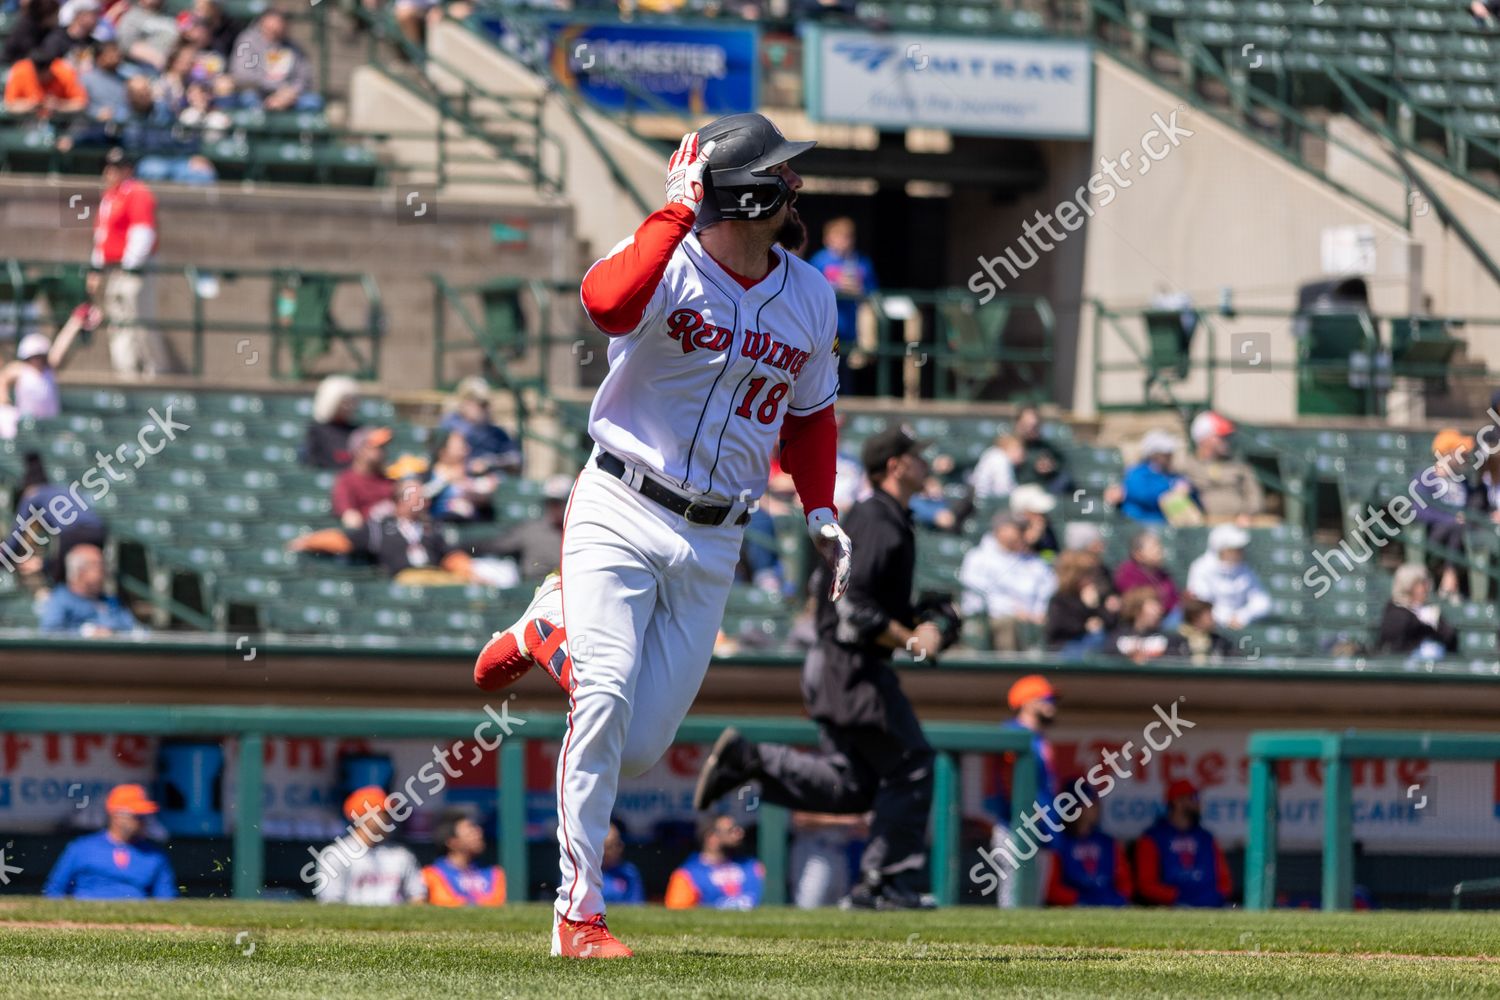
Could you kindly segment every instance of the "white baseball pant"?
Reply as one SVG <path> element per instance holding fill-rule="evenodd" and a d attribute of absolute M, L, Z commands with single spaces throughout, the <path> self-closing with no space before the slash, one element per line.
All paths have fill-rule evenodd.
<path fill-rule="evenodd" d="M 696 526 L 589 463 L 578 477 L 565 519 L 561 566 L 564 625 L 573 666 L 567 731 L 559 755 L 557 775 L 561 872 L 556 909 L 566 919 L 581 920 L 603 912 L 601 853 L 621 774 L 634 777 L 652 767 L 669 747 L 705 676 L 734 576 L 744 529 L 728 518 L 721 526 Z"/>

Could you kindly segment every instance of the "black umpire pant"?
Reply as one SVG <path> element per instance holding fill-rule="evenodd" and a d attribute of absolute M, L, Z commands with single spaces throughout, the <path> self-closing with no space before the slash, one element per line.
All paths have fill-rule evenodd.
<path fill-rule="evenodd" d="M 797 810 L 843 814 L 874 812 L 869 839 L 860 863 L 861 877 L 874 881 L 873 876 L 912 893 L 926 890 L 922 876 L 927 867 L 926 834 L 933 792 L 933 752 L 924 735 L 911 704 L 899 687 L 892 686 L 883 693 L 884 717 L 874 725 L 839 725 L 820 719 L 820 752 L 812 753 L 777 744 L 758 744 L 763 800 Z"/>

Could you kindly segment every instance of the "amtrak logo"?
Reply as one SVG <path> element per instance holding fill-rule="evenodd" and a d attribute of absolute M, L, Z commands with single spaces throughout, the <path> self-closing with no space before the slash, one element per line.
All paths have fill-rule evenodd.
<path fill-rule="evenodd" d="M 893 45 L 876 45 L 854 42 L 839 42 L 834 45 L 834 50 L 856 64 L 871 72 L 875 71 L 896 54 L 897 48 Z"/>
<path fill-rule="evenodd" d="M 959 81 L 990 82 L 1025 81 L 1035 83 L 1073 84 L 1085 67 L 1075 59 L 991 57 L 979 58 L 924 49 L 918 45 L 907 46 L 904 56 L 898 45 L 852 41 L 834 42 L 833 51 L 867 73 L 893 72 L 899 74 L 924 71 Z"/>

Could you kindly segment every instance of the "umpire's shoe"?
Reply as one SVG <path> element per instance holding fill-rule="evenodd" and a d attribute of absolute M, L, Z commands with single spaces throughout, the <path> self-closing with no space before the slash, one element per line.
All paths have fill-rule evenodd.
<path fill-rule="evenodd" d="M 695 810 L 703 811 L 732 789 L 756 777 L 759 770 L 759 757 L 754 745 L 745 740 L 736 728 L 730 727 L 724 730 L 713 746 L 701 770 L 696 787 L 693 804 Z"/>

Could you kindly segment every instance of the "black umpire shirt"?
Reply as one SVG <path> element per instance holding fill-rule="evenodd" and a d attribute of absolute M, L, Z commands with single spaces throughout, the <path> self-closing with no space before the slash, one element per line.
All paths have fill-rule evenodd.
<path fill-rule="evenodd" d="M 886 491 L 880 490 L 851 508 L 841 522 L 852 543 L 852 564 L 848 591 L 837 604 L 830 602 L 828 569 L 822 565 L 812 584 L 818 596 L 815 618 L 818 640 L 804 667 L 803 690 L 809 713 L 816 720 L 839 726 L 883 725 L 889 696 L 901 697 L 898 680 L 890 665 L 893 650 L 876 642 L 892 620 L 914 628 L 912 598 L 915 557 L 915 538 L 910 511 Z"/>

